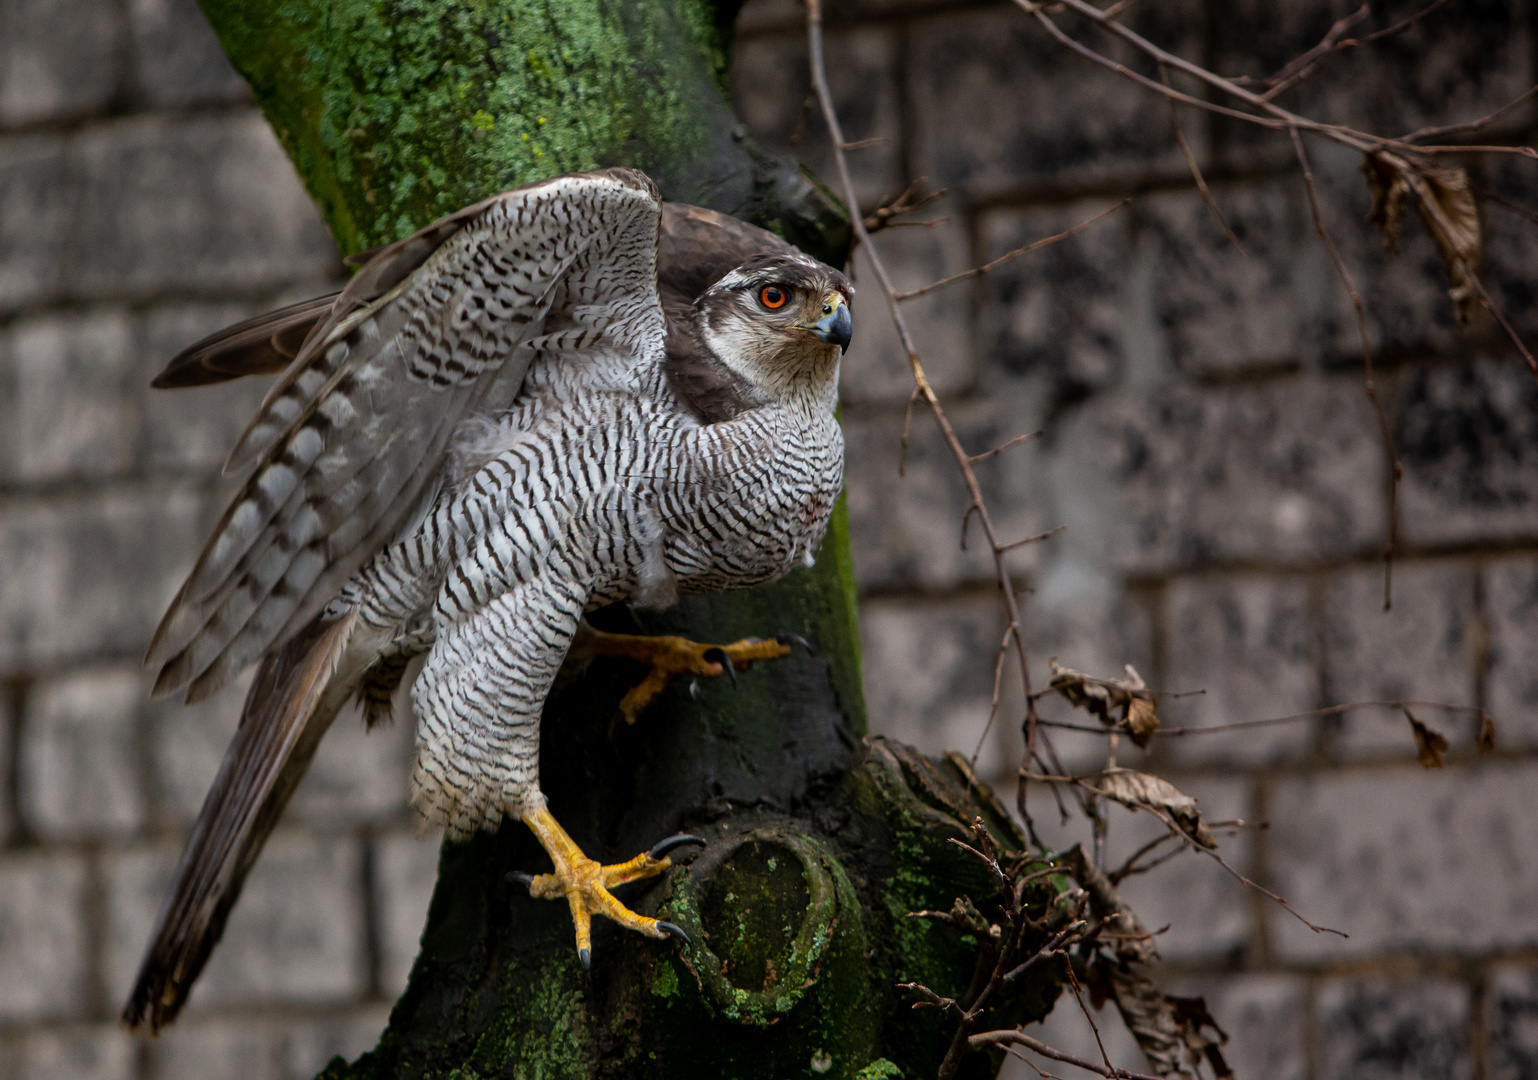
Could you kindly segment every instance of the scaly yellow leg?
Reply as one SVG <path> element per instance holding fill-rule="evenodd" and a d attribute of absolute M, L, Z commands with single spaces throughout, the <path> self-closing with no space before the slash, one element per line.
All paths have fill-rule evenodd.
<path fill-rule="evenodd" d="M 726 645 L 701 644 L 678 636 L 650 636 L 619 634 L 590 630 L 591 637 L 585 647 L 593 654 L 631 659 L 650 665 L 652 671 L 625 695 L 620 704 L 620 711 L 627 724 L 634 724 L 642 710 L 678 675 L 718 676 L 725 673 L 735 678 L 733 670 L 748 668 L 753 662 L 788 656 L 791 647 L 773 639 L 748 638 Z"/>
<path fill-rule="evenodd" d="M 585 970 L 589 966 L 591 954 L 591 915 L 600 914 L 624 927 L 658 939 L 672 935 L 687 940 L 683 931 L 674 924 L 633 913 L 610 894 L 609 890 L 621 884 L 656 876 L 673 864 L 665 852 L 684 843 L 705 843 L 699 838 L 682 834 L 667 838 L 650 851 L 623 863 L 604 866 L 587 857 L 545 808 L 522 817 L 555 864 L 553 873 L 536 875 L 515 873 L 508 876 L 527 885 L 531 896 L 540 899 L 567 899 L 573 917 L 578 955 Z"/>

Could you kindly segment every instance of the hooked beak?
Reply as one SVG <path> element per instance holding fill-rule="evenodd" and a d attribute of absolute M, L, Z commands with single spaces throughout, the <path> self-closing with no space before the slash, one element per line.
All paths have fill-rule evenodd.
<path fill-rule="evenodd" d="M 852 320 L 849 309 L 842 296 L 835 293 L 826 300 L 823 308 L 824 316 L 810 328 L 820 340 L 826 343 L 837 345 L 846 352 L 852 339 Z"/>

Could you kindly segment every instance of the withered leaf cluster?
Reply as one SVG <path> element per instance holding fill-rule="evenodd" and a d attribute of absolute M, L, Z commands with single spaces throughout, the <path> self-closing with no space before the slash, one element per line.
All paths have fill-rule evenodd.
<path fill-rule="evenodd" d="M 1165 1076 L 1197 1077 L 1200 1062 L 1206 1060 L 1219 1080 L 1234 1076 L 1219 1048 L 1229 1040 L 1211 1015 L 1203 998 L 1183 998 L 1165 994 L 1146 972 L 1144 966 L 1158 958 L 1152 937 L 1122 899 L 1108 876 L 1091 862 L 1080 844 L 1062 855 L 1060 861 L 1088 895 L 1092 921 L 1076 959 L 1096 1005 L 1112 1000 L 1155 1073 Z"/>
<path fill-rule="evenodd" d="M 1449 743 L 1445 736 L 1419 719 L 1406 707 L 1400 707 L 1410 726 L 1416 744 L 1418 761 L 1426 769 L 1443 768 L 1449 747 Z M 1476 750 L 1481 755 L 1493 752 L 1496 744 L 1496 732 L 1493 720 L 1489 715 L 1481 712 L 1479 729 L 1476 738 Z"/>
<path fill-rule="evenodd" d="M 1052 677 L 1048 685 L 1069 703 L 1096 716 L 1108 726 L 1123 725 L 1136 745 L 1146 748 L 1160 722 L 1156 709 L 1156 699 L 1136 670 L 1129 664 L 1125 666 L 1126 676 L 1113 680 L 1100 680 L 1061 665 L 1053 658 L 1051 662 Z"/>
<path fill-rule="evenodd" d="M 1195 799 L 1181 792 L 1171 783 L 1153 774 L 1124 768 L 1108 768 L 1099 774 L 1092 786 L 1097 793 L 1132 809 L 1146 809 L 1172 824 L 1194 843 L 1209 850 L 1215 850 L 1218 846 L 1216 839 L 1202 817 Z"/>
<path fill-rule="evenodd" d="M 1367 153 L 1362 166 L 1373 201 L 1367 221 L 1383 235 L 1388 251 L 1397 251 L 1405 210 L 1413 195 L 1421 221 L 1436 246 L 1449 278 L 1449 291 L 1460 326 L 1469 322 L 1480 296 L 1476 278 L 1482 257 L 1482 233 L 1477 205 L 1466 170 L 1459 168 L 1439 168 L 1413 163 L 1386 150 Z"/>

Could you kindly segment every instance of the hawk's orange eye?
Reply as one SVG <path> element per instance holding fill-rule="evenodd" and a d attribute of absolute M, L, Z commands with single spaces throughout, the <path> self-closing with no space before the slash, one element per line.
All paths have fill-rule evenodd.
<path fill-rule="evenodd" d="M 761 290 L 759 298 L 762 305 L 767 309 L 774 310 L 781 308 L 786 304 L 788 297 L 784 289 L 778 286 L 771 285 L 765 287 Z"/>

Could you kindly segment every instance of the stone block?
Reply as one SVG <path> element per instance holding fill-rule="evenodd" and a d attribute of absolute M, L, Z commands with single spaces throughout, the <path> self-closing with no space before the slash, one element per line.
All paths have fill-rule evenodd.
<path fill-rule="evenodd" d="M 852 274 L 857 285 L 856 301 L 857 333 L 841 366 L 840 395 L 846 406 L 878 404 L 906 405 L 914 386 L 912 369 L 865 253 L 856 252 Z M 903 303 L 902 312 L 929 381 L 944 402 L 971 385 L 975 367 L 968 284 L 961 283 Z M 878 233 L 873 239 L 897 290 L 917 289 L 969 268 L 970 263 L 964 231 L 955 225 L 930 228 L 899 228 Z"/>
<path fill-rule="evenodd" d="M 1484 1024 L 1486 1044 L 1486 1077 L 1490 1080 L 1527 1080 L 1538 1075 L 1538 969 L 1502 965 L 1490 973 L 1484 1001 Z"/>
<path fill-rule="evenodd" d="M 71 200 L 65 177 L 64 139 L 52 135 L 0 139 L 0 234 L 7 239 L 0 251 L 0 314 L 57 297 L 63 286 L 65 233 Z"/>
<path fill-rule="evenodd" d="M 228 61 L 219 42 L 195 0 L 131 0 L 127 6 L 131 58 L 130 65 L 131 93 L 151 107 L 172 107 L 243 101 L 250 96 L 243 81 Z"/>
<path fill-rule="evenodd" d="M 0 968 L 6 975 L 0 982 L 0 1022 L 24 1022 L 75 1017 L 84 1011 L 89 976 L 87 936 L 85 928 L 87 875 L 84 859 L 71 854 L 9 853 L 0 861 Z"/>
<path fill-rule="evenodd" d="M 150 703 L 146 710 L 145 738 L 148 744 L 152 798 L 156 823 L 164 827 L 187 829 L 195 821 L 239 720 L 254 669 L 206 700 L 184 707 L 179 697 L 173 696 Z"/>
<path fill-rule="evenodd" d="M 289 820 L 306 820 L 320 828 L 333 829 L 343 825 L 405 820 L 409 812 L 407 804 L 409 777 L 414 750 L 414 726 L 410 720 L 383 725 L 371 731 L 366 730 L 359 710 L 349 706 L 337 717 L 294 796 Z"/>
<path fill-rule="evenodd" d="M 9 0 L 0 10 L 0 127 L 81 117 L 105 107 L 118 91 L 122 22 L 118 6 L 100 0 Z"/>
<path fill-rule="evenodd" d="M 1303 980 L 1282 974 L 1226 976 L 1200 976 L 1175 979 L 1166 987 L 1168 992 L 1184 997 L 1201 996 L 1206 1002 L 1212 1015 L 1231 1038 L 1220 1050 L 1236 1076 L 1263 1078 L 1267 1080 L 1306 1080 L 1308 1061 L 1308 1010 Z"/>
<path fill-rule="evenodd" d="M 1379 701 L 1419 701 L 1471 706 L 1475 701 L 1474 567 L 1460 561 L 1403 562 L 1394 567 L 1392 611 L 1383 611 L 1383 572 L 1381 565 L 1339 572 L 1329 583 L 1325 603 L 1324 666 L 1327 704 Z M 1350 758 L 1387 755 L 1414 758 L 1417 748 L 1402 709 L 1367 707 L 1325 720 L 1327 743 L 1333 753 Z M 1470 746 L 1478 727 L 1472 714 L 1415 707 L 1411 712 L 1445 736 L 1454 748 Z"/>
<path fill-rule="evenodd" d="M 1178 371 L 1195 374 L 1217 374 L 1296 363 L 1301 351 L 1302 314 L 1293 279 L 1295 257 L 1308 211 L 1296 180 L 1214 186 L 1211 193 L 1242 248 L 1235 248 L 1212 209 L 1194 189 L 1153 195 L 1139 205 L 1137 243 L 1160 268 L 1152 282 L 1154 317 L 1168 335 L 1168 353 Z"/>
<path fill-rule="evenodd" d="M 190 998 L 190 1010 L 272 1003 L 349 1003 L 359 999 L 368 983 L 361 889 L 363 879 L 361 847 L 355 839 L 320 838 L 281 830 L 268 842 L 249 877 L 225 933 Z M 109 919 L 105 961 L 109 996 L 115 1001 L 127 995 L 179 854 L 179 844 L 159 844 L 110 854 L 105 871 Z"/>
<path fill-rule="evenodd" d="M 255 413 L 272 379 L 246 378 L 213 386 L 164 391 L 150 388 L 149 383 L 179 351 L 202 338 L 256 313 L 245 305 L 173 302 L 152 307 L 135 325 L 135 349 L 138 359 L 134 390 L 144 412 L 144 436 L 148 466 L 157 473 L 217 474 L 233 445 Z"/>
<path fill-rule="evenodd" d="M 1115 385 L 1127 372 L 1130 351 L 1137 345 L 1127 339 L 1152 319 L 1134 313 L 1132 227 L 1124 212 L 1089 227 L 1075 236 L 1002 263 L 982 278 L 978 346 L 991 374 L 1040 382 L 1046 393 L 1059 400 L 1074 400 Z M 1080 200 L 1063 206 L 987 212 L 979 219 L 980 259 L 990 261 L 1035 242 L 1063 233 L 1115 205 L 1111 200 Z"/>
<path fill-rule="evenodd" d="M 1400 534 L 1407 543 L 1424 545 L 1514 541 L 1538 538 L 1538 386 L 1524 364 L 1516 358 L 1470 360 L 1464 357 L 1449 365 L 1414 369 L 1400 374 L 1394 391 L 1395 443 L 1405 472 L 1401 489 Z"/>
<path fill-rule="evenodd" d="M 412 965 L 417 956 L 433 890 L 436 883 L 441 834 L 436 831 L 419 840 L 412 832 L 402 830 L 382 835 L 373 844 L 373 886 L 379 926 L 379 986 L 385 996 L 392 999 L 404 992 Z"/>
<path fill-rule="evenodd" d="M 1530 748 L 1538 744 L 1538 661 L 1531 644 L 1538 636 L 1538 561 L 1514 558 L 1494 561 L 1483 568 L 1483 597 L 1489 635 L 1488 667 L 1485 679 L 1486 706 L 1496 722 L 1498 745 L 1503 748 Z"/>
<path fill-rule="evenodd" d="M 36 483 L 76 479 L 101 479 L 130 472 L 136 463 L 141 421 L 136 405 L 128 314 L 111 307 L 77 314 L 41 316 L 16 322 L 0 345 L 0 476 L 13 482 Z"/>
<path fill-rule="evenodd" d="M 1413 980 L 1329 980 L 1319 987 L 1314 1007 L 1319 1060 L 1315 1075 L 1322 1080 L 1469 1080 L 1474 1074 L 1469 989 L 1461 983 L 1429 978 Z"/>
<path fill-rule="evenodd" d="M 1026 1033 L 1053 1048 L 1097 1063 L 1101 1061 L 1101 1045 L 1114 1066 L 1143 1073 L 1148 1067 L 1146 1059 L 1113 1005 L 1108 1003 L 1096 1010 L 1085 995 L 1085 1006 L 1089 1009 L 1099 1033 L 1099 1041 L 1083 1010 L 1065 993 L 1044 1022 L 1027 1026 Z M 996 1080 L 1040 1080 L 1040 1074 L 1025 1063 L 1029 1059 L 1053 1075 L 1070 1075 L 1078 1070 L 1066 1071 L 1069 1067 L 1048 1059 L 1039 1058 L 1025 1051 L 1026 1058 L 1007 1057 Z"/>
<path fill-rule="evenodd" d="M 977 198 L 1032 184 L 1070 185 L 1137 177 L 1153 170 L 1184 174 L 1187 168 L 1174 139 L 1166 100 L 1076 56 L 1055 41 L 1028 15 L 1012 7 L 938 15 L 911 23 L 909 51 L 915 139 L 913 172 Z M 1134 10 L 1127 21 L 1164 46 L 1184 55 L 1200 55 L 1200 5 L 1181 2 Z M 1112 58 L 1157 78 L 1155 69 L 1118 42 L 1099 37 L 1092 44 Z M 1181 123 L 1199 158 L 1207 155 L 1203 118 L 1186 114 Z"/>
<path fill-rule="evenodd" d="M 47 840 L 65 841 L 129 835 L 139 829 L 145 821 L 145 803 L 139 780 L 139 710 L 146 682 L 134 666 L 81 671 L 35 683 L 28 693 L 19 749 L 19 802 L 24 821 L 35 834 Z"/>
<path fill-rule="evenodd" d="M 52 500 L 14 498 L 0 505 L 0 565 L 8 568 L 0 578 L 0 672 L 68 662 L 72 659 L 102 655 L 137 658 L 194 558 L 199 500 L 190 493 L 174 489 L 134 488 Z"/>
<path fill-rule="evenodd" d="M 1142 603 L 1118 591 L 1116 582 L 1079 560 L 1067 544 L 1034 577 L 1035 593 L 1021 598 L 1034 688 L 1038 692 L 1047 686 L 1051 678 L 1050 660 L 1097 678 L 1121 678 L 1128 663 L 1147 679 L 1153 676 L 1153 624 Z M 1105 763 L 1107 746 L 1105 736 L 1055 729 L 1047 734 L 1064 767 L 1071 771 L 1098 768 Z M 1019 708 L 1000 733 L 1004 741 L 1004 758 L 1011 771 L 1007 787 L 1012 787 L 1014 765 L 1024 758 L 1024 742 Z M 1041 716 L 1096 728 L 1098 721 L 1052 696 L 1039 702 Z M 1124 762 L 1136 768 L 1144 762 L 1145 754 L 1123 739 L 1121 748 Z"/>
<path fill-rule="evenodd" d="M 1175 579 L 1167 588 L 1163 605 L 1166 664 L 1161 686 L 1192 696 L 1159 698 L 1159 711 L 1165 725 L 1195 728 L 1295 715 L 1317 708 L 1320 687 L 1318 637 L 1311 610 L 1309 581 L 1301 576 L 1241 575 Z M 1159 739 L 1159 745 L 1178 763 L 1225 762 L 1250 765 L 1305 755 L 1312 747 L 1318 722 L 1306 719 L 1282 725 Z"/>
<path fill-rule="evenodd" d="M 1524 6 L 1511 0 L 1479 0 L 1452 11 L 1438 10 L 1403 31 L 1327 61 L 1294 90 L 1284 92 L 1277 103 L 1310 119 L 1355 127 L 1375 134 L 1397 136 L 1424 125 L 1456 123 L 1476 119 L 1511 101 L 1530 86 L 1528 18 Z M 1212 24 L 1214 68 L 1226 74 L 1266 78 L 1322 40 L 1334 21 L 1355 11 L 1359 5 L 1347 0 L 1312 0 L 1306 3 L 1273 4 L 1260 0 L 1241 0 L 1223 6 Z M 1370 18 L 1353 29 L 1351 36 L 1358 38 L 1396 24 L 1426 6 L 1413 0 L 1395 0 L 1373 6 Z M 1263 139 L 1275 140 L 1278 136 L 1247 124 L 1222 122 L 1217 126 L 1226 149 L 1239 160 Z M 1518 125 L 1534 115 L 1529 107 L 1503 119 Z"/>
<path fill-rule="evenodd" d="M 1018 677 L 1012 668 L 1005 667 L 1015 704 L 1004 702 L 990 738 L 983 740 L 988 720 L 997 654 L 1005 623 L 1003 609 L 993 595 L 947 601 L 871 599 L 862 604 L 860 621 L 867 705 L 873 732 L 896 738 L 936 757 L 951 749 L 970 757 L 981 745 L 978 772 L 990 776 L 1002 769 L 998 733 L 1002 727 L 1018 723 Z"/>
<path fill-rule="evenodd" d="M 1354 379 L 1302 376 L 1233 387 L 1195 389 L 1179 387 L 1096 399 L 1067 417 L 1056 431 L 1054 488 L 1073 501 L 1068 533 L 1087 559 L 1133 573 L 1154 574 L 1224 563 L 1265 562 L 1305 565 L 1375 550 L 1385 537 L 1386 497 L 1385 461 L 1371 410 Z"/>
<path fill-rule="evenodd" d="M 409 721 L 366 731 L 356 708 L 348 707 L 333 722 L 285 814 L 288 822 L 309 822 L 326 832 L 354 824 L 398 822 L 407 819 L 407 788 L 412 750 L 412 726 Z M 166 824 L 188 827 L 197 816 L 236 727 L 252 676 L 251 671 L 210 699 L 185 707 L 175 698 L 151 705 L 148 729 L 152 778 L 158 817 Z"/>
<path fill-rule="evenodd" d="M 17 1063 L 13 1075 L 16 1080 L 137 1080 L 134 1038 L 115 1025 L 105 1024 L 33 1032 L 24 1037 L 17 1048 Z"/>
<path fill-rule="evenodd" d="M 83 296 L 143 296 L 172 289 L 204 294 L 265 288 L 329 273 L 338 258 L 319 216 L 266 122 L 255 109 L 224 116 L 174 121 L 153 117 L 120 121 L 88 129 L 71 144 L 70 159 L 83 184 L 79 205 L 72 219 L 72 250 L 83 253 L 71 270 L 71 287 Z"/>
<path fill-rule="evenodd" d="M 1476 954 L 1496 949 L 1526 947 L 1538 934 L 1538 907 L 1530 901 L 1538 884 L 1538 865 L 1531 857 L 1531 838 L 1538 827 L 1538 808 L 1529 796 L 1538 780 L 1538 768 L 1526 763 L 1485 764 L 1427 772 L 1414 765 L 1384 771 L 1335 773 L 1276 780 L 1269 802 L 1269 885 L 1312 921 L 1351 934 L 1349 939 L 1313 933 L 1279 908 L 1267 905 L 1265 917 L 1273 954 L 1285 962 L 1330 962 L 1361 956 L 1420 953 Z"/>
<path fill-rule="evenodd" d="M 1538 202 L 1538 181 L 1524 159 L 1505 155 L 1487 155 L 1483 161 L 1462 160 L 1485 195 L 1480 201 L 1480 216 L 1483 229 L 1482 280 L 1504 317 L 1527 339 L 1538 327 L 1538 285 L 1530 268 L 1538 264 L 1538 234 L 1528 208 Z M 1482 330 L 1493 335 L 1500 332 L 1481 316 Z M 1509 362 L 1522 364 L 1514 355 Z"/>
<path fill-rule="evenodd" d="M 382 1003 L 354 1007 L 334 1015 L 311 1021 L 286 1024 L 279 1033 L 279 1071 L 284 1080 L 311 1080 L 337 1055 L 351 1061 L 375 1047 L 389 1020 L 390 1006 Z"/>
<path fill-rule="evenodd" d="M 278 1033 L 274 1024 L 268 1021 L 236 1019 L 198 1020 L 188 1017 L 148 1044 L 146 1080 L 205 1080 L 212 1077 L 238 1077 L 243 1080 L 284 1080 L 281 1072 Z"/>
<path fill-rule="evenodd" d="M 975 520 L 971 524 L 967 550 L 961 549 L 961 522 L 970 502 L 960 472 L 931 415 L 921 406 L 914 410 L 905 473 L 900 474 L 903 410 L 851 410 L 845 415 L 846 477 L 857 578 L 862 588 L 920 587 L 930 590 L 995 580 L 993 560 Z M 1041 446 L 1039 442 L 1018 446 L 975 467 L 978 480 L 1002 542 L 1007 543 L 1042 533 L 1059 522 L 1047 520 L 1038 487 Z M 1021 386 L 1010 386 L 987 398 L 950 403 L 946 409 L 965 451 L 979 453 L 1039 427 L 1042 402 Z M 1021 574 L 1040 560 L 1042 543 L 1018 548 L 1009 555 L 1011 570 Z"/>
<path fill-rule="evenodd" d="M 879 138 L 877 143 L 848 150 L 845 155 L 861 204 L 870 207 L 902 190 L 902 137 L 896 43 L 892 32 L 883 27 L 867 26 L 848 30 L 830 29 L 825 38 L 829 87 L 847 143 Z M 734 51 L 730 73 L 732 105 L 754 139 L 767 150 L 799 159 L 843 198 L 827 129 L 811 86 L 804 33 L 750 39 Z"/>

